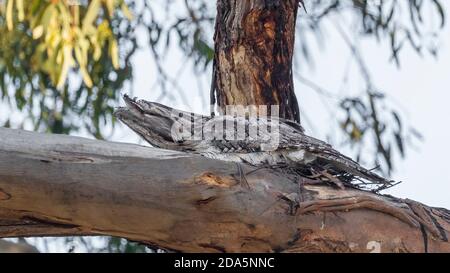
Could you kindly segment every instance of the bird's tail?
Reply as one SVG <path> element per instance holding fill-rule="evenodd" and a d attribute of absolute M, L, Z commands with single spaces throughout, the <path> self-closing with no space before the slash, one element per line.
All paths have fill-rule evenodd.
<path fill-rule="evenodd" d="M 394 186 L 399 183 L 385 178 L 379 175 L 372 170 L 369 170 L 361 166 L 360 164 L 336 151 L 331 151 L 323 154 L 317 155 L 322 161 L 333 169 L 336 173 L 341 175 L 343 182 L 349 182 L 349 184 L 351 180 L 351 185 L 355 186 L 359 188 L 368 189 L 378 192 Z"/>

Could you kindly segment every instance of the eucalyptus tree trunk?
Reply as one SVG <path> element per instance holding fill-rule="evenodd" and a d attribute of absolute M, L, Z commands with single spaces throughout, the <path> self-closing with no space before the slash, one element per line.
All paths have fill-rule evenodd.
<path fill-rule="evenodd" d="M 292 65 L 296 19 L 300 0 L 218 0 L 215 36 L 215 52 L 211 101 L 213 105 L 217 103 L 222 113 L 227 105 L 265 105 L 269 106 L 276 105 L 280 107 L 280 117 L 300 122 L 298 103 L 294 91 L 292 69 Z"/>

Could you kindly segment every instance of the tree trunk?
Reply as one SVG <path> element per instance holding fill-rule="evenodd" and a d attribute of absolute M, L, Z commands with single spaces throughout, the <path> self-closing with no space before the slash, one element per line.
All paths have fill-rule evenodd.
<path fill-rule="evenodd" d="M 300 115 L 297 101 L 294 91 L 292 69 L 292 63 L 295 31 L 296 17 L 299 4 L 299 0 L 249 0 L 245 1 L 239 0 L 217 0 L 217 13 L 215 35 L 215 52 L 211 100 L 212 106 L 217 102 L 220 112 L 224 112 L 227 105 L 259 106 L 263 105 L 270 106 L 275 105 L 279 106 L 279 115 L 284 118 L 300 122 Z"/>
<path fill-rule="evenodd" d="M 133 145 L 108 142 L 58 135 L 47 135 L 30 132 L 0 128 L 0 237 L 96 235 L 109 235 L 123 237 L 161 248 L 185 252 L 437 252 L 450 252 L 450 212 L 444 209 L 432 208 L 410 200 L 404 200 L 351 189 L 341 190 L 318 184 L 299 188 L 299 184 L 284 176 L 267 169 L 259 170 L 244 166 L 244 172 L 254 171 L 246 176 L 250 187 L 243 187 L 234 176 L 238 171 L 234 163 L 218 161 L 187 154 Z"/>

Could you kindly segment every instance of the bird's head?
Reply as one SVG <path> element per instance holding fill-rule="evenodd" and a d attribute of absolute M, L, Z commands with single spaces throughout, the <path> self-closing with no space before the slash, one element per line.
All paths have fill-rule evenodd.
<path fill-rule="evenodd" d="M 183 122 L 191 122 L 191 117 L 190 113 L 182 112 L 155 102 L 151 102 L 143 100 L 138 100 L 130 98 L 128 95 L 124 95 L 123 97 L 127 107 L 120 107 L 115 111 L 114 115 L 153 146 L 166 149 L 178 150 L 182 150 L 183 146 L 180 143 L 180 138 L 174 128 L 180 127 Z"/>

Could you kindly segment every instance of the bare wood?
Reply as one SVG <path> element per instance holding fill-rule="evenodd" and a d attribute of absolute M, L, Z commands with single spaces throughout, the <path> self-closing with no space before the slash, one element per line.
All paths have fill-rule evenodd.
<path fill-rule="evenodd" d="M 163 248 L 186 252 L 266 252 L 280 251 L 293 252 L 367 252 L 379 246 L 381 252 L 449 252 L 450 212 L 444 209 L 431 208 L 415 202 L 353 190 L 339 190 L 331 187 L 316 185 L 307 185 L 301 190 L 296 182 L 268 170 L 259 170 L 247 175 L 250 190 L 243 186 L 232 176 L 238 172 L 234 164 L 204 158 L 181 153 L 133 145 L 107 142 L 57 135 L 46 135 L 23 131 L 0 128 L 0 237 L 30 236 L 97 235 L 111 235 L 124 237 Z"/>

